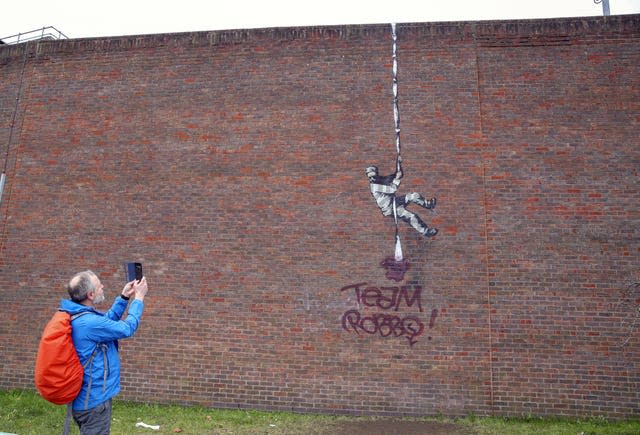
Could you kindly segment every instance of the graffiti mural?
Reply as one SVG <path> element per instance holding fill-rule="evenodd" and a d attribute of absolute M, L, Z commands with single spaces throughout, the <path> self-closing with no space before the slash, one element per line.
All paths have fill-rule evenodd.
<path fill-rule="evenodd" d="M 383 215 L 387 217 L 393 216 L 395 223 L 395 261 L 400 262 L 404 259 L 398 229 L 398 219 L 407 223 L 422 236 L 432 237 L 439 233 L 437 229 L 428 226 L 419 215 L 407 209 L 411 203 L 432 211 L 436 205 L 436 197 L 428 199 L 418 192 L 411 192 L 404 195 L 397 194 L 403 176 L 400 133 L 400 116 L 398 92 L 398 62 L 396 25 L 391 23 L 392 39 L 392 80 L 394 124 L 396 159 L 395 172 L 386 176 L 379 173 L 378 167 L 374 165 L 369 166 L 364 170 L 369 182 L 370 192 Z"/>
<path fill-rule="evenodd" d="M 401 317 L 397 315 L 391 315 L 384 313 L 376 313 L 369 316 L 362 316 L 358 310 L 350 310 L 344 313 L 342 320 L 342 325 L 345 330 L 353 329 L 357 333 L 364 332 L 370 334 L 379 334 L 383 337 L 392 336 L 398 337 L 405 336 L 409 341 L 411 347 L 417 342 L 416 337 L 422 334 L 424 330 L 424 324 L 415 316 L 409 316 Z"/>
<path fill-rule="evenodd" d="M 386 271 L 385 275 L 388 280 L 393 280 L 399 282 L 403 280 L 405 274 L 409 268 L 409 263 L 407 259 L 403 259 L 399 260 L 393 257 L 386 257 L 380 264 Z"/>
<path fill-rule="evenodd" d="M 375 166 L 368 166 L 365 171 L 369 180 L 371 193 L 384 216 L 393 216 L 406 222 L 420 234 L 427 237 L 434 237 L 439 231 L 435 228 L 429 228 L 421 218 L 416 214 L 406 209 L 409 204 L 415 204 L 429 210 L 434 209 L 436 205 L 436 198 L 426 199 L 420 194 L 416 192 L 412 192 L 398 197 L 396 193 L 403 175 L 401 162 L 399 158 L 396 172 L 390 175 L 382 176 L 378 174 L 378 168 Z"/>
<path fill-rule="evenodd" d="M 411 347 L 416 344 L 420 336 L 434 327 L 438 312 L 435 308 L 431 310 L 430 317 L 425 326 L 422 302 L 422 287 L 417 285 L 374 286 L 364 282 L 343 286 L 339 292 L 354 291 L 358 307 L 345 310 L 341 320 L 342 328 L 349 332 L 361 333 L 386 337 L 405 337 Z M 423 237 L 434 237 L 439 229 L 428 226 L 420 216 L 406 208 L 412 204 L 433 211 L 436 205 L 436 197 L 426 198 L 417 191 L 399 195 L 398 191 L 403 175 L 400 139 L 400 118 L 398 100 L 398 90 L 396 28 L 392 23 L 393 51 L 393 104 L 395 131 L 396 163 L 394 174 L 381 175 L 377 166 L 371 165 L 364 170 L 369 183 L 370 192 L 384 217 L 393 217 L 395 222 L 395 255 L 382 260 L 379 265 L 385 269 L 385 276 L 389 281 L 402 282 L 410 266 L 409 262 L 403 255 L 398 228 L 398 220 L 404 221 Z M 417 310 L 420 314 L 404 314 L 398 311 L 402 308 Z"/>
<path fill-rule="evenodd" d="M 353 289 L 355 293 L 358 304 L 368 307 L 376 307 L 385 310 L 391 310 L 398 311 L 403 301 L 405 306 L 411 308 L 415 303 L 420 312 L 424 311 L 422 305 L 421 296 L 422 290 L 421 286 L 395 286 L 381 287 L 369 286 L 366 282 L 348 285 L 342 288 L 341 292 Z"/>
<path fill-rule="evenodd" d="M 349 309 L 342 316 L 342 328 L 349 332 L 362 333 L 384 337 L 405 337 L 411 347 L 416 343 L 418 338 L 425 332 L 425 325 L 421 314 L 412 314 L 404 315 L 398 312 L 402 309 L 416 309 L 420 313 L 424 312 L 422 301 L 422 287 L 418 285 L 411 286 L 407 285 L 399 286 L 374 286 L 364 282 L 347 285 L 341 288 L 339 292 L 353 291 L 357 302 L 358 306 L 368 310 L 375 309 L 383 311 L 364 314 L 358 309 Z M 432 310 L 426 327 L 430 330 L 434 327 L 438 312 L 437 308 Z M 385 265 L 393 264 L 394 268 L 397 263 L 393 258 L 387 258 L 380 264 Z M 398 277 L 395 273 L 405 273 L 396 269 L 393 273 L 394 280 Z M 403 263 L 408 269 L 408 263 L 405 259 Z"/>

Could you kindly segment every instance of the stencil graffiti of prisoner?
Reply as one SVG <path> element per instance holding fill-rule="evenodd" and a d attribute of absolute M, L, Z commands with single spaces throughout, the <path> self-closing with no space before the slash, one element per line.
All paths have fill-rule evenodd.
<path fill-rule="evenodd" d="M 429 228 L 420 217 L 406 208 L 410 204 L 415 204 L 427 209 L 433 209 L 436 205 L 436 198 L 426 199 L 420 194 L 416 192 L 407 193 L 403 196 L 397 196 L 396 194 L 403 175 L 401 163 L 403 159 L 399 158 L 397 164 L 397 169 L 395 173 L 385 176 L 378 175 L 378 168 L 375 166 L 368 166 L 365 171 L 369 180 L 371 193 L 384 216 L 396 216 L 410 225 L 419 233 L 426 237 L 434 237 L 438 232 L 437 228 Z"/>
<path fill-rule="evenodd" d="M 436 197 L 426 200 L 420 193 L 412 192 L 402 196 L 396 195 L 400 183 L 403 176 L 400 140 L 400 116 L 398 100 L 398 66 L 396 25 L 392 22 L 391 26 L 393 43 L 392 48 L 392 54 L 393 62 L 392 67 L 393 79 L 392 83 L 396 154 L 396 173 L 385 176 L 379 175 L 377 166 L 370 166 L 366 168 L 365 173 L 369 180 L 371 193 L 384 216 L 393 216 L 395 221 L 396 242 L 395 251 L 395 262 L 402 262 L 403 258 L 402 249 L 398 232 L 398 218 L 406 222 L 422 235 L 428 237 L 433 237 L 439 231 L 435 228 L 429 228 L 420 217 L 406 208 L 410 204 L 416 204 L 426 209 L 434 209 L 436 202 Z"/>

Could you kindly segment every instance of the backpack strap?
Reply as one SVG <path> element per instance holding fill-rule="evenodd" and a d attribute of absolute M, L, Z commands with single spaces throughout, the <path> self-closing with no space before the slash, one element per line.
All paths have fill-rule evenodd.
<path fill-rule="evenodd" d="M 105 343 L 98 343 L 96 347 L 87 361 L 83 365 L 83 369 L 87 370 L 86 369 L 88 365 L 90 369 L 94 359 L 99 349 L 103 351 L 104 365 L 104 385 L 106 386 L 107 373 L 108 369 L 107 350 Z M 89 381 L 87 390 L 87 394 L 85 400 L 85 410 L 88 409 L 88 403 L 90 395 L 92 385 L 92 381 L 93 377 L 89 376 Z M 70 316 L 72 317 L 69 319 L 72 321 L 81 316 L 92 313 L 92 311 L 82 311 Z"/>
<path fill-rule="evenodd" d="M 63 430 L 62 435 L 70 435 L 70 429 L 72 417 L 72 402 L 69 402 L 66 406 L 66 413 Z"/>
<path fill-rule="evenodd" d="M 98 343 L 95 349 L 83 367 L 86 368 L 88 364 L 91 370 L 93 362 L 98 350 L 102 350 L 103 358 L 103 393 L 106 389 L 107 380 L 109 367 L 108 366 L 107 347 L 105 343 Z M 90 395 L 92 384 L 93 379 L 90 375 L 87 391 L 87 394 L 85 400 L 85 409 L 88 409 L 88 403 Z"/>
<path fill-rule="evenodd" d="M 100 344 L 98 344 L 87 361 L 83 366 L 83 370 L 84 368 L 85 370 L 88 365 L 91 369 L 94 358 L 99 348 L 100 348 Z M 87 393 L 85 398 L 85 402 L 84 406 L 86 411 L 88 408 L 88 401 L 89 401 L 92 384 L 92 380 L 93 380 L 92 376 L 89 376 L 89 381 L 87 389 Z M 105 368 L 105 373 L 106 371 L 106 366 Z"/>
<path fill-rule="evenodd" d="M 71 315 L 70 316 L 70 321 L 72 321 L 79 317 L 80 317 L 86 314 L 90 314 L 92 312 L 90 311 L 82 311 L 75 314 Z"/>
<path fill-rule="evenodd" d="M 72 417 L 72 402 L 69 402 L 66 406 L 66 412 L 63 430 L 62 435 L 70 435 L 70 429 Z M 90 311 L 84 311 L 71 315 L 70 316 L 70 322 L 77 318 L 90 313 Z"/>

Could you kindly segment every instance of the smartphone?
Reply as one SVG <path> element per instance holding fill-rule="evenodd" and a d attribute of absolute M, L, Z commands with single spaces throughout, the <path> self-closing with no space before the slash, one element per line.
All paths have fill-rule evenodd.
<path fill-rule="evenodd" d="M 124 264 L 125 269 L 126 283 L 134 280 L 138 281 L 142 279 L 143 275 L 142 268 L 142 264 L 137 262 L 128 262 Z"/>

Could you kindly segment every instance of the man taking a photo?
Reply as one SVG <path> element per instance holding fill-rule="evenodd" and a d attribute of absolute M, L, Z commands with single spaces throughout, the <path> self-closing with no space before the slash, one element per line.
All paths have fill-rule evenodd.
<path fill-rule="evenodd" d="M 81 390 L 72 404 L 73 417 L 80 429 L 81 435 L 110 434 L 112 406 L 112 398 L 120 392 L 120 363 L 117 340 L 133 336 L 139 326 L 144 306 L 143 302 L 148 289 L 145 276 L 140 280 L 127 283 L 108 311 L 104 313 L 96 309 L 105 299 L 103 286 L 96 274 L 88 270 L 77 274 L 69 281 L 67 288 L 70 298 L 61 301 L 60 310 L 68 312 L 72 316 L 85 311 L 89 313 L 77 317 L 72 322 L 72 339 L 81 363 L 84 367 L 84 376 Z M 121 318 L 129 305 L 127 318 Z"/>

